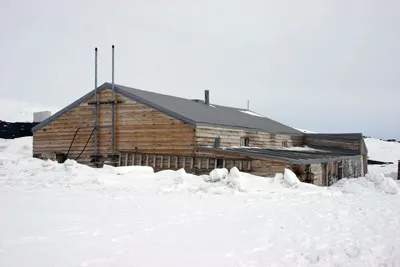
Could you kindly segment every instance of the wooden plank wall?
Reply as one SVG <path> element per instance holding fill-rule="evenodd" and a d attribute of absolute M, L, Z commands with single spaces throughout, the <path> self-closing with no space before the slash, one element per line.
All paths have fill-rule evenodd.
<path fill-rule="evenodd" d="M 93 129 L 94 114 L 94 110 L 93 106 L 83 104 L 73 109 L 69 112 L 63 115 L 45 127 L 37 131 L 33 135 L 33 154 L 43 154 L 44 158 L 50 157 L 49 155 L 56 153 L 67 153 L 77 129 L 81 126 L 81 130 L 77 134 L 74 143 L 73 143 L 69 154 L 70 158 L 75 159 L 82 150 L 89 138 L 90 134 Z M 79 162 L 86 163 L 90 163 L 90 155 L 92 155 L 94 150 L 94 145 L 93 138 L 91 137 L 85 150 L 79 159 Z"/>
<path fill-rule="evenodd" d="M 177 170 L 183 168 L 186 172 L 203 173 L 208 173 L 217 167 L 217 158 L 213 157 L 207 157 L 189 156 L 165 154 L 152 154 L 128 152 L 122 152 L 120 159 L 120 166 L 151 166 L 156 171 L 168 169 Z M 223 167 L 229 169 L 235 166 L 242 171 L 252 171 L 251 159 L 235 158 L 225 158 L 223 161 Z"/>
<path fill-rule="evenodd" d="M 328 137 L 324 138 L 305 135 L 304 138 L 304 145 L 307 146 L 318 146 L 323 147 L 338 148 L 361 151 L 360 150 L 361 140 L 354 140 L 335 138 L 330 138 Z"/>
<path fill-rule="evenodd" d="M 124 102 L 116 105 L 116 116 L 115 120 L 116 126 L 116 146 L 115 151 L 119 152 L 130 151 L 139 151 L 142 153 L 157 153 L 170 154 L 193 155 L 194 151 L 194 129 L 190 126 L 168 116 L 154 109 L 117 94 L 117 99 Z M 100 122 L 105 125 L 111 125 L 111 107 L 103 104 L 100 114 Z M 111 99 L 111 89 L 102 93 L 101 100 L 106 101 Z M 111 142 L 111 130 L 109 130 L 105 138 Z"/>
<path fill-rule="evenodd" d="M 273 177 L 278 173 L 283 173 L 286 166 L 286 163 L 283 161 L 272 160 L 262 159 L 254 159 L 256 160 L 252 160 L 251 165 L 252 163 L 252 174 L 260 176 L 269 177 Z"/>
<path fill-rule="evenodd" d="M 215 138 L 218 136 L 221 138 L 221 147 L 225 147 L 240 146 L 240 141 L 241 137 L 249 137 L 249 146 L 252 147 L 275 148 L 279 148 L 283 146 L 283 142 L 287 142 L 287 147 L 299 146 L 303 146 L 303 137 L 301 134 L 297 135 L 271 134 L 263 132 L 254 132 L 248 131 L 241 129 L 225 128 L 221 127 L 201 126 L 197 126 L 195 134 L 197 146 L 213 146 Z"/>
<path fill-rule="evenodd" d="M 192 127 L 169 117 L 160 112 L 141 104 L 135 102 L 117 93 L 114 98 L 124 102 L 116 104 L 115 113 L 116 138 L 115 143 L 115 151 L 140 151 L 144 153 L 156 153 L 160 151 L 165 154 L 175 154 L 194 155 L 194 131 Z M 56 152 L 63 153 L 67 152 L 76 131 L 78 127 L 83 127 L 78 133 L 70 151 L 70 158 L 74 159 L 82 150 L 87 141 L 94 126 L 94 106 L 89 104 L 94 102 L 94 96 L 78 106 L 33 134 L 33 154 L 48 154 Z M 111 121 L 112 117 L 111 104 L 103 104 L 99 106 L 99 154 L 110 154 L 112 151 L 111 146 L 112 142 L 111 137 Z M 94 134 L 78 161 L 85 164 L 89 163 L 90 157 L 94 151 Z M 99 101 L 106 101 L 111 100 L 111 90 L 109 89 L 99 93 Z"/>

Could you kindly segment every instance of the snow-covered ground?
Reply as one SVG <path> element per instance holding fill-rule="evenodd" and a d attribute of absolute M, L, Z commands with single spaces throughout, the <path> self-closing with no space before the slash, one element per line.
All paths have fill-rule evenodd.
<path fill-rule="evenodd" d="M 397 165 L 369 166 L 370 174 L 363 178 L 342 180 L 330 188 L 323 188 L 301 183 L 289 172 L 270 178 L 263 178 L 242 173 L 237 170 L 215 170 L 208 175 L 196 176 L 181 171 L 164 171 L 156 173 L 149 167 L 130 167 L 94 169 L 69 161 L 62 164 L 32 158 L 32 137 L 11 140 L 0 140 L 0 267 L 29 266 L 259 266 L 400 266 L 400 201 L 399 182 L 393 180 L 397 174 Z M 58 108 L 49 108 L 0 98 L 0 120 L 13 121 L 32 121 L 34 111 L 50 110 L 53 114 Z M 370 159 L 396 162 L 400 157 L 399 144 L 366 138 Z"/>
<path fill-rule="evenodd" d="M 368 149 L 368 157 L 373 160 L 377 160 L 380 161 L 397 163 L 398 160 L 400 160 L 400 143 L 396 142 L 388 142 L 373 138 L 364 138 L 365 142 Z"/>
<path fill-rule="evenodd" d="M 270 266 L 400 266 L 400 195 L 398 185 L 393 180 L 378 173 L 372 173 L 365 178 L 353 179 L 344 179 L 328 189 L 301 183 L 288 172 L 272 178 L 263 178 L 241 173 L 237 169 L 213 171 L 209 176 L 194 176 L 181 171 L 164 171 L 156 173 L 149 167 L 130 167 L 94 169 L 69 161 L 63 164 L 31 158 L 31 137 L 12 140 L 0 140 L 0 267 L 27 266 Z"/>

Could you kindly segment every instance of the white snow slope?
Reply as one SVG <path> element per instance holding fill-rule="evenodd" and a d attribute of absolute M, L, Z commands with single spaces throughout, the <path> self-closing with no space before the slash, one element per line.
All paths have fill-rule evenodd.
<path fill-rule="evenodd" d="M 31 158 L 31 137 L 12 140 L 0 140 L 0 267 L 29 266 L 202 266 L 400 266 L 400 197 L 398 185 L 391 179 L 376 173 L 357 179 L 344 179 L 328 189 L 301 183 L 288 171 L 273 178 L 263 178 L 241 173 L 236 169 L 215 171 L 209 176 L 193 176 L 182 171 L 164 171 L 154 174 L 151 168 L 131 167 L 94 169 L 69 161 L 63 164 Z"/>

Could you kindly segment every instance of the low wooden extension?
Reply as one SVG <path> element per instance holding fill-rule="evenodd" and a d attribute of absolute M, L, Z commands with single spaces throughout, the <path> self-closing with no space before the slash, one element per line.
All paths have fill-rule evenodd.
<path fill-rule="evenodd" d="M 153 154 L 145 153 L 122 152 L 120 155 L 119 166 L 151 166 L 156 171 L 168 169 L 177 170 L 182 168 L 189 172 L 200 174 L 203 173 L 207 173 L 216 168 L 225 168 L 229 169 L 235 166 L 241 171 L 252 172 L 252 167 L 251 160 L 248 159 L 232 158 L 227 159 L 210 157 L 200 157 L 176 155 Z"/>

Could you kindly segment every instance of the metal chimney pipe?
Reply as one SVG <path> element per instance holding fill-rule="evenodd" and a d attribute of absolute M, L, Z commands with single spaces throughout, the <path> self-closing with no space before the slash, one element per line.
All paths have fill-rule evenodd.
<path fill-rule="evenodd" d="M 98 102 L 97 75 L 98 54 L 98 49 L 96 46 L 95 51 L 95 88 L 94 92 L 95 102 L 94 107 L 95 111 L 94 118 L 94 127 L 95 131 L 94 142 L 94 155 L 97 155 L 98 151 Z"/>
<path fill-rule="evenodd" d="M 205 90 L 205 100 L 204 101 L 206 105 L 209 105 L 210 104 L 209 97 L 209 90 Z"/>
<path fill-rule="evenodd" d="M 116 154 L 115 153 L 115 94 L 114 81 L 114 77 L 115 69 L 114 71 L 115 66 L 114 61 L 115 63 L 114 57 L 115 59 L 114 51 L 115 46 L 113 44 L 112 47 L 112 155 Z"/>

